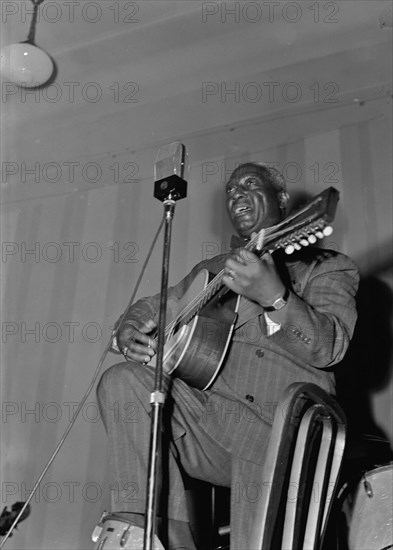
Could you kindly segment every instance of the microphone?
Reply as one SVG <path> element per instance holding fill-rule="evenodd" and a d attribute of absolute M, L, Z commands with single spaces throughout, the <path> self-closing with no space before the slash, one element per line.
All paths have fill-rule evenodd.
<path fill-rule="evenodd" d="M 185 178 L 189 171 L 188 156 L 185 145 L 177 141 L 160 148 L 157 154 L 154 169 L 154 177 L 155 181 L 154 188 L 154 197 L 159 200 L 164 201 L 168 199 L 177 200 L 187 197 L 187 182 Z"/>

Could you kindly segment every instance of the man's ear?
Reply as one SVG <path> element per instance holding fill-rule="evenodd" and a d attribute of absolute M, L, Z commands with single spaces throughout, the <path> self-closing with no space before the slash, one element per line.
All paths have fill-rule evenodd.
<path fill-rule="evenodd" d="M 279 206 L 282 212 L 284 218 L 286 211 L 287 203 L 289 199 L 289 195 L 285 190 L 281 190 L 283 191 L 280 191 L 278 196 Z"/>

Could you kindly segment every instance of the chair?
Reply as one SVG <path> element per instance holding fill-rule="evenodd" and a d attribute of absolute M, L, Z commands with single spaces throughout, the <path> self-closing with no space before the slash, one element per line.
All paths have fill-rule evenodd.
<path fill-rule="evenodd" d="M 321 549 L 329 515 L 336 491 L 345 446 L 346 424 L 345 416 L 335 399 L 316 385 L 307 383 L 294 383 L 285 390 L 276 412 L 263 473 L 263 494 L 259 504 L 258 521 L 253 533 L 251 548 L 261 550 L 317 550 Z"/>
<path fill-rule="evenodd" d="M 344 452 L 346 432 L 346 418 L 336 400 L 320 387 L 310 383 L 294 383 L 287 387 L 276 410 L 267 454 L 263 469 L 261 498 L 257 515 L 258 519 L 251 541 L 251 548 L 259 550 L 321 550 L 326 532 L 329 515 L 338 490 L 339 476 Z M 226 525 L 229 519 L 228 514 L 229 489 L 215 486 L 212 491 L 204 485 L 196 491 L 201 500 L 191 498 L 194 502 L 194 512 L 190 515 L 196 517 L 195 509 L 202 508 L 204 516 L 202 522 L 206 538 L 206 547 L 223 549 L 229 547 L 230 526 Z M 335 541 L 328 540 L 328 550 L 337 545 L 336 533 L 330 533 Z M 207 534 L 207 525 L 212 526 Z"/>

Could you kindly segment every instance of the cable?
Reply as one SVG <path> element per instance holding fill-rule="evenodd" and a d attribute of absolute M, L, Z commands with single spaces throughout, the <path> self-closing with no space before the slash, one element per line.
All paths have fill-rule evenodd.
<path fill-rule="evenodd" d="M 104 350 L 98 363 L 91 382 L 87 389 L 61 438 L 34 485 L 32 490 L 28 498 L 19 512 L 17 516 L 1 542 L 0 549 L 3 548 L 5 543 L 12 533 L 36 492 L 40 484 L 60 450 L 82 409 L 95 384 L 106 356 L 112 346 L 113 334 L 117 328 L 121 325 L 128 311 L 134 300 L 155 245 L 160 232 L 164 223 L 164 219 L 162 219 L 151 245 L 143 265 L 139 276 L 130 299 L 123 313 L 120 317 L 112 334 Z"/>

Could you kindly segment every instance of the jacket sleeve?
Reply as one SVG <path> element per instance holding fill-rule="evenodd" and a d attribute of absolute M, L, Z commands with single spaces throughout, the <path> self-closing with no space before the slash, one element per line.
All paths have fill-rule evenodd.
<path fill-rule="evenodd" d="M 342 360 L 346 352 L 355 327 L 357 315 L 355 298 L 359 282 L 359 276 L 357 268 L 349 258 L 341 254 L 335 254 L 328 258 L 319 260 L 308 275 L 301 297 L 295 292 L 291 292 L 286 306 L 285 319 L 281 324 L 281 329 L 270 337 L 273 341 L 296 357 L 317 368 L 326 368 Z"/>
<path fill-rule="evenodd" d="M 145 322 L 149 320 L 153 320 L 158 323 L 159 316 L 160 292 L 150 297 L 145 297 L 140 299 L 129 308 L 123 320 L 123 324 L 129 321 L 136 320 L 141 322 Z M 203 268 L 208 268 L 208 262 L 202 261 L 197 264 L 190 272 L 190 273 L 174 286 L 168 287 L 167 304 L 167 311 L 171 312 L 173 315 L 178 314 L 179 302 L 186 292 L 199 271 Z M 121 327 L 118 320 L 115 326 L 115 333 L 121 329 Z"/>

